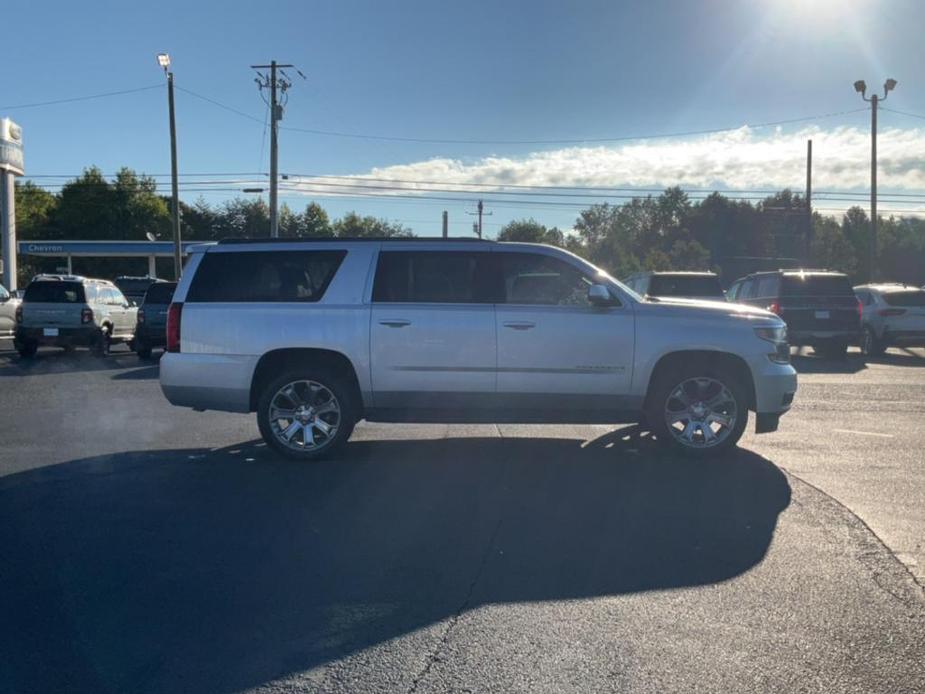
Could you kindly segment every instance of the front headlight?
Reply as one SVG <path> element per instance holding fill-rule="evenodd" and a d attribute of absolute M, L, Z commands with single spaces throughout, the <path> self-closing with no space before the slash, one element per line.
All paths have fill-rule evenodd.
<path fill-rule="evenodd" d="M 754 328 L 756 336 L 763 340 L 773 344 L 775 348 L 774 352 L 768 354 L 768 358 L 773 362 L 783 364 L 790 363 L 790 349 L 787 340 L 787 330 L 786 326 L 778 326 L 776 327 L 758 327 Z"/>

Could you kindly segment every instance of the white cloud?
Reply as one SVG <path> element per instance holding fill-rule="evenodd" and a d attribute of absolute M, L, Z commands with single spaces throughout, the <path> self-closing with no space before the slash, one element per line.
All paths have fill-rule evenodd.
<path fill-rule="evenodd" d="M 809 128 L 790 133 L 774 132 L 764 136 L 745 126 L 737 130 L 685 140 L 653 140 L 609 146 L 573 147 L 536 152 L 522 157 L 487 156 L 473 161 L 440 158 L 384 167 L 350 177 L 351 181 L 368 185 L 397 186 L 400 190 L 370 189 L 382 195 L 418 193 L 470 183 L 492 184 L 503 190 L 505 185 L 642 187 L 657 188 L 678 185 L 689 188 L 750 189 L 802 189 L 805 182 L 806 139 L 813 139 L 814 190 L 866 190 L 869 185 L 870 140 L 868 131 L 845 127 L 828 130 Z M 925 191 L 925 131 L 918 129 L 885 129 L 879 136 L 880 185 L 882 190 L 905 191 Z M 347 182 L 341 177 L 292 180 L 303 192 L 315 195 L 349 193 L 355 190 L 337 187 Z M 441 185 L 385 183 L 368 179 L 392 179 L 400 181 L 433 181 Z"/>

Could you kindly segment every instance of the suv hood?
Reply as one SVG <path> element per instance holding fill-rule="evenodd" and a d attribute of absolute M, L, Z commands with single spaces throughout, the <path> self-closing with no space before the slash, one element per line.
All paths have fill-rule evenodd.
<path fill-rule="evenodd" d="M 782 321 L 777 315 L 767 310 L 748 305 L 723 301 L 689 299 L 673 297 L 669 298 L 647 299 L 641 303 L 647 310 L 659 313 L 677 314 L 686 317 L 718 318 L 722 316 L 734 316 L 751 319 L 769 318 Z"/>

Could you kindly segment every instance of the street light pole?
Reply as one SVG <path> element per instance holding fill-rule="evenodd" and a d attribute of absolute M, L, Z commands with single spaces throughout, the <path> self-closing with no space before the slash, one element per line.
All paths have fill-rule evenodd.
<path fill-rule="evenodd" d="M 158 64 L 164 69 L 167 80 L 168 89 L 169 123 L 171 146 L 171 186 L 172 208 L 172 219 L 174 246 L 174 280 L 180 280 L 182 268 L 182 256 L 179 203 L 178 184 L 178 172 L 174 92 L 174 84 L 173 73 L 169 70 L 170 64 L 170 58 L 167 53 L 157 55 Z"/>
<path fill-rule="evenodd" d="M 886 100 L 889 92 L 893 90 L 897 84 L 896 80 L 890 78 L 885 81 L 883 97 L 873 93 L 869 99 L 866 95 L 866 84 L 863 80 L 859 80 L 854 83 L 855 90 L 860 93 L 864 101 L 871 103 L 871 221 L 869 255 L 869 274 L 868 281 L 874 281 L 877 270 L 876 266 L 878 227 L 877 196 L 877 112 L 880 101 Z"/>

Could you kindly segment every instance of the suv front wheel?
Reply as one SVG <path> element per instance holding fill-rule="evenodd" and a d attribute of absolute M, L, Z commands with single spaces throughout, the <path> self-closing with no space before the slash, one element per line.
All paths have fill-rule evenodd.
<path fill-rule="evenodd" d="M 694 363 L 665 371 L 657 375 L 648 399 L 646 418 L 656 438 L 685 454 L 697 457 L 706 457 L 720 453 L 734 447 L 744 432 L 748 417 L 748 403 L 746 387 L 728 370 Z"/>
<path fill-rule="evenodd" d="M 353 430 L 354 422 L 351 390 L 340 378 L 324 372 L 298 370 L 285 373 L 269 382 L 262 390 L 257 405 L 258 427 L 265 442 L 276 451 L 289 458 L 301 460 L 312 460 L 331 455 L 346 442 Z"/>

